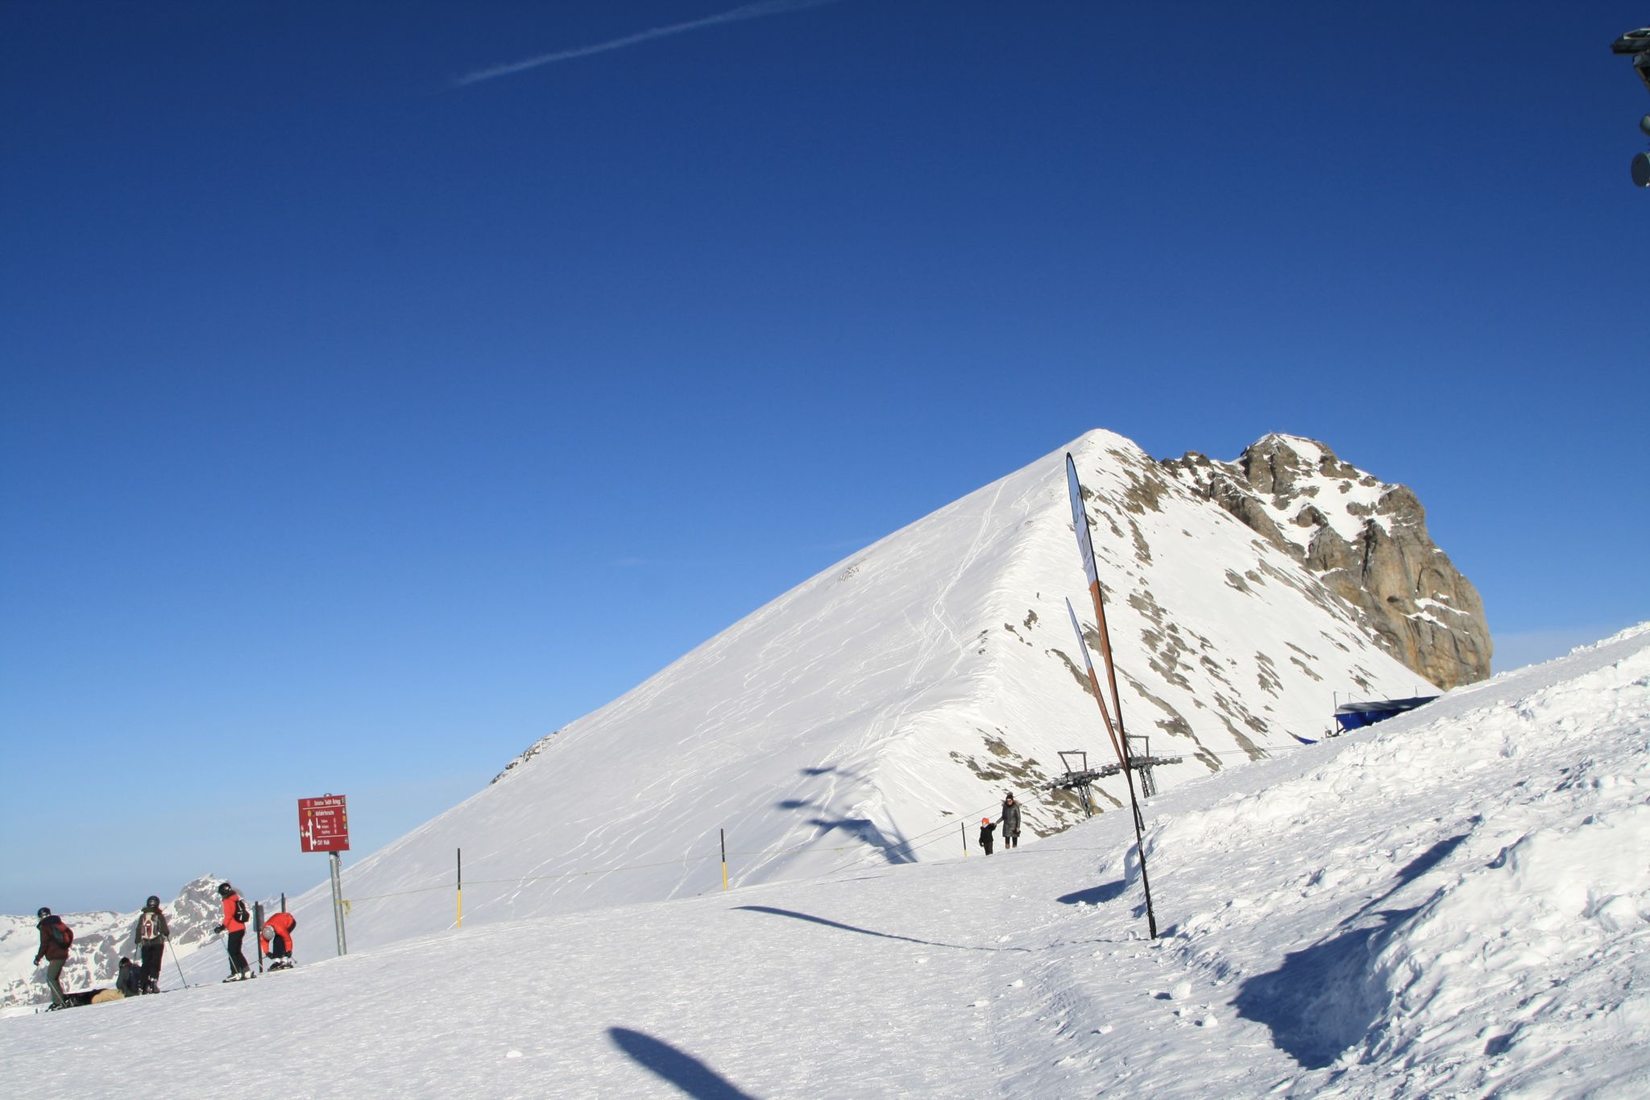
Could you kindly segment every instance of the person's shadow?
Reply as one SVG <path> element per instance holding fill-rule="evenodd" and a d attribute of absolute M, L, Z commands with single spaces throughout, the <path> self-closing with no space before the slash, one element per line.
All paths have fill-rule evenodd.
<path fill-rule="evenodd" d="M 622 1027 L 610 1027 L 607 1032 L 614 1044 L 635 1062 L 696 1100 L 755 1100 L 698 1059 L 664 1042 L 643 1033 Z"/>

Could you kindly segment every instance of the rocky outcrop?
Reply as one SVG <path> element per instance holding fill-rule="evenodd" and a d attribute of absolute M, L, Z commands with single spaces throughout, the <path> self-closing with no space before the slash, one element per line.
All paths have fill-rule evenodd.
<path fill-rule="evenodd" d="M 1445 689 L 1486 678 L 1490 671 L 1492 644 L 1479 594 L 1428 535 L 1424 510 L 1413 492 L 1402 485 L 1389 485 L 1339 459 L 1326 445 L 1297 437 L 1271 434 L 1248 448 L 1234 463 L 1222 463 L 1193 452 L 1162 464 L 1170 474 L 1189 483 L 1266 540 L 1290 552 L 1353 608 L 1385 649 L 1431 683 Z"/>

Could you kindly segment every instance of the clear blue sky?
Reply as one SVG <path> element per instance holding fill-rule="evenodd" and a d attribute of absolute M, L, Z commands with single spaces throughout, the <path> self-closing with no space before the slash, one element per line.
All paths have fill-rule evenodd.
<path fill-rule="evenodd" d="M 593 709 L 834 560 L 1098 426 L 1121 432 L 1161 458 L 1194 449 L 1225 460 L 1274 429 L 1323 439 L 1349 461 L 1417 490 L 1436 539 L 1481 590 L 1505 668 L 1649 617 L 1645 321 L 1650 312 L 1650 200 L 1627 177 L 1649 98 L 1609 41 L 1650 18 L 1643 3 L 1105 4 L 1079 0 L 874 0 L 740 5 L 730 0 L 559 0 L 555 4 L 13 2 L 0 7 L 0 218 L 0 722 L 12 775 L 0 817 L 0 911 L 132 907 L 210 869 L 261 895 L 321 881 L 325 857 L 297 855 L 296 798 L 347 793 L 361 855 L 474 791 L 534 739 Z"/>

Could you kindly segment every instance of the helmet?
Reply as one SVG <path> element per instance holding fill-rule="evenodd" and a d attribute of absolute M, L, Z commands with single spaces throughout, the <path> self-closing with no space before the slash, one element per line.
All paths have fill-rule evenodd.
<path fill-rule="evenodd" d="M 230 883 L 225 882 L 219 884 L 217 892 L 223 897 L 227 897 L 235 891 Z"/>
<path fill-rule="evenodd" d="M 982 825 L 986 825 L 991 823 L 989 817 L 983 817 L 981 823 Z"/>
<path fill-rule="evenodd" d="M 146 900 L 145 908 L 158 908 L 160 901 L 159 896 L 151 895 Z"/>
<path fill-rule="evenodd" d="M 51 915 L 51 910 L 47 907 L 40 907 L 37 913 L 37 919 L 43 919 L 46 917 Z"/>

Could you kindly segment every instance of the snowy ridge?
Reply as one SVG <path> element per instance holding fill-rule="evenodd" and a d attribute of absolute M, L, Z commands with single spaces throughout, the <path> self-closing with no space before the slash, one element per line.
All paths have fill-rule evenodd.
<path fill-rule="evenodd" d="M 1049 841 L 986 859 L 954 857 L 681 899 L 479 925 L 318 962 L 323 932 L 299 933 L 300 968 L 261 979 L 0 1022 L 0 1054 L 17 1097 L 162 1096 L 222 1077 L 225 1030 L 256 1045 L 234 1065 L 239 1088 L 290 1095 L 483 1093 L 490 1096 L 927 1097 L 1134 1095 L 1163 1098 L 1496 1096 L 1638 1098 L 1650 1087 L 1650 1049 L 1645 1048 L 1650 958 L 1650 623 L 1567 657 L 1450 693 L 1434 704 L 1341 739 L 1184 783 L 1149 805 L 1149 849 L 1161 938 L 1144 940 L 1138 884 L 1124 866 L 1133 830 L 1126 814 L 1104 814 Z M 164 1048 L 166 1073 L 131 1073 Z"/>
<path fill-rule="evenodd" d="M 464 852 L 464 925 L 720 891 L 719 837 L 726 830 L 730 880 L 739 886 L 960 852 L 967 829 L 1012 789 L 1025 800 L 1028 840 L 1055 834 L 1083 816 L 1069 795 L 1026 797 L 1060 772 L 1059 750 L 1083 748 L 1103 764 L 1106 747 L 1063 602 L 1083 593 L 1063 475 L 1064 448 L 852 554 L 703 644 L 629 693 L 544 739 L 486 790 L 345 870 L 351 945 L 370 946 L 453 926 L 456 851 Z M 1410 695 L 1427 687 L 1363 633 L 1354 614 L 1311 573 L 1164 471 L 1129 440 L 1095 431 L 1070 445 L 1088 490 L 1130 733 L 1152 737 L 1152 750 L 1190 758 L 1158 776 L 1163 787 L 1296 746 L 1293 735 L 1317 737 L 1328 724 L 1335 694 Z M 300 919 L 314 929 L 330 922 L 323 886 L 294 903 Z M 1122 804 L 1119 785 L 1104 793 L 1101 803 Z"/>

